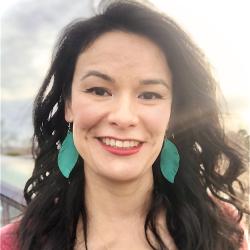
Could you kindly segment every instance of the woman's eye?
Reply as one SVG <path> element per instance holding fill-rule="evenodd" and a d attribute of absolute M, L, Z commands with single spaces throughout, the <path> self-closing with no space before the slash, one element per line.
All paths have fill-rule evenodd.
<path fill-rule="evenodd" d="M 161 99 L 162 97 L 160 94 L 152 92 L 146 92 L 141 94 L 140 93 L 139 98 L 148 100 L 157 99 Z"/>
<path fill-rule="evenodd" d="M 106 89 L 102 87 L 92 87 L 94 88 L 90 88 L 85 91 L 87 93 L 91 93 L 95 95 L 102 96 L 111 96 L 110 92 Z"/>

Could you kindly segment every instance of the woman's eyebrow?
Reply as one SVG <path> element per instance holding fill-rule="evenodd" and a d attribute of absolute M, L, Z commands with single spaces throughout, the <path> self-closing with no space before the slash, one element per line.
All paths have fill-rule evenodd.
<path fill-rule="evenodd" d="M 146 80 L 142 80 L 139 82 L 143 85 L 152 85 L 159 84 L 164 86 L 168 88 L 168 89 L 170 88 L 170 84 L 168 84 L 165 80 L 161 79 L 144 79 Z"/>
<path fill-rule="evenodd" d="M 114 79 L 106 74 L 100 72 L 95 70 L 92 70 L 88 71 L 82 78 L 81 76 L 81 81 L 82 81 L 88 77 L 93 76 L 95 76 L 100 78 L 106 81 L 114 83 L 115 81 Z"/>
<path fill-rule="evenodd" d="M 113 83 L 117 82 L 112 77 L 104 73 L 100 72 L 96 70 L 89 70 L 82 78 L 81 76 L 81 81 L 82 81 L 88 77 L 93 76 L 98 77 L 104 80 L 109 82 Z M 151 85 L 160 84 L 168 88 L 169 90 L 170 86 L 165 80 L 161 79 L 145 79 L 143 80 L 139 80 L 140 84 L 145 85 Z"/>

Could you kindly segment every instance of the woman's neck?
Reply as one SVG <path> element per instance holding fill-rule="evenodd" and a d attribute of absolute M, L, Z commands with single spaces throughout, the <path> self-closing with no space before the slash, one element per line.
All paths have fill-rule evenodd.
<path fill-rule="evenodd" d="M 152 194 L 153 184 L 153 178 L 152 174 L 130 182 L 118 182 L 106 180 L 85 172 L 85 204 L 88 216 L 88 246 L 92 249 L 116 249 L 122 247 L 120 246 L 129 247 L 126 249 L 149 249 L 145 238 L 144 229 L 145 218 L 149 207 Z M 80 219 L 77 231 L 77 244 L 75 249 L 82 249 L 84 245 L 83 230 L 81 221 Z M 135 246 L 135 248 L 130 247 Z"/>
<path fill-rule="evenodd" d="M 100 223 L 114 223 L 119 222 L 120 225 L 123 220 L 128 221 L 140 218 L 144 221 L 150 202 L 152 194 L 153 184 L 153 178 L 152 173 L 148 173 L 140 178 L 131 181 L 123 182 L 117 182 L 105 179 L 97 176 L 93 176 L 93 173 L 85 173 L 85 202 L 90 221 L 95 224 L 100 225 Z"/>
<path fill-rule="evenodd" d="M 144 176 L 140 179 L 128 182 L 120 182 L 110 181 L 89 175 L 85 170 L 85 204 L 88 216 L 88 232 L 87 230 L 88 246 L 92 249 L 128 249 L 135 250 L 142 249 L 144 250 L 151 249 L 145 237 L 144 225 L 146 216 L 148 212 L 152 196 L 153 184 L 153 178 L 152 174 L 148 174 L 148 176 Z M 169 249 L 177 250 L 174 243 L 166 228 L 164 211 L 163 210 L 157 215 L 157 223 L 159 231 Z M 75 249 L 83 249 L 84 245 L 82 218 L 80 218 L 77 230 L 77 242 Z M 151 239 L 152 234 L 148 235 Z M 152 237 L 152 241 L 154 242 L 154 237 Z"/>

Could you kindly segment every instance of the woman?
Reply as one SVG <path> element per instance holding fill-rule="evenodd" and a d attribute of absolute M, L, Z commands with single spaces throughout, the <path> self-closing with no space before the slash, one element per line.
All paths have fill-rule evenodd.
<path fill-rule="evenodd" d="M 228 145 L 220 121 L 220 116 L 215 97 L 216 85 L 204 56 L 184 32 L 169 18 L 136 2 L 121 1 L 108 5 L 102 13 L 87 20 L 79 20 L 69 25 L 64 31 L 56 47 L 52 64 L 34 103 L 34 127 L 33 150 L 35 166 L 32 176 L 27 182 L 24 192 L 28 207 L 20 223 L 16 224 L 18 235 L 17 249 L 130 249 L 207 250 L 244 249 L 243 231 L 239 225 L 244 210 L 242 203 L 236 194 L 233 184 L 244 170 L 243 163 L 235 150 Z M 231 213 L 229 208 L 233 207 L 236 213 Z M 221 163 L 226 161 L 227 167 Z"/>

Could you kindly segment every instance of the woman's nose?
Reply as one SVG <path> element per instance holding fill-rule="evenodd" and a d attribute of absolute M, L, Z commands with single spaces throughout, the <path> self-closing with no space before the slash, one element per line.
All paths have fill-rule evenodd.
<path fill-rule="evenodd" d="M 120 98 L 120 99 L 113 102 L 112 105 L 111 109 L 109 113 L 108 118 L 109 123 L 118 127 L 123 128 L 133 127 L 137 125 L 139 120 L 136 110 L 135 106 L 130 98 L 126 97 L 122 98 Z"/>

